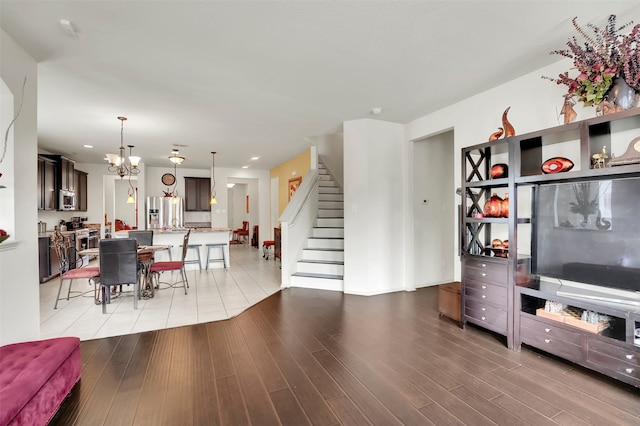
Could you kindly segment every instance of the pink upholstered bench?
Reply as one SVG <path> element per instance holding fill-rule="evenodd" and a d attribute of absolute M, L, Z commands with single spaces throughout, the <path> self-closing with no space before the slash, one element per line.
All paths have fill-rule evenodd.
<path fill-rule="evenodd" d="M 74 386 L 80 379 L 81 372 L 80 339 L 75 337 L 59 338 L 5 345 L 0 348 L 0 426 L 9 425 L 46 425 L 53 417 Z"/>

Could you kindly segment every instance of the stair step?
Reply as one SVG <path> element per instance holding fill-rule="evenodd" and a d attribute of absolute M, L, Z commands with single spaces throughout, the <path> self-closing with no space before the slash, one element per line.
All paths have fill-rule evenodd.
<path fill-rule="evenodd" d="M 343 280 L 341 276 L 337 275 L 303 274 L 295 273 L 290 278 L 290 286 L 295 287 L 335 291 L 343 291 Z"/>
<path fill-rule="evenodd" d="M 337 249 L 344 250 L 344 238 L 317 238 L 311 237 L 307 239 L 307 248 L 316 249 L 314 248 L 329 249 Z"/>
<path fill-rule="evenodd" d="M 318 218 L 344 218 L 344 210 L 342 209 L 318 209 L 318 215 L 317 213 Z"/>
<path fill-rule="evenodd" d="M 318 203 L 318 208 L 321 209 L 337 209 L 344 210 L 344 202 L 340 200 L 319 200 Z"/>
<path fill-rule="evenodd" d="M 331 262 L 328 261 L 304 260 L 296 262 L 296 273 L 314 274 L 329 275 L 344 275 L 344 262 L 331 261 Z"/>
<path fill-rule="evenodd" d="M 320 194 L 337 193 L 341 193 L 341 188 L 337 186 L 323 186 L 319 185 L 318 189 L 319 193 Z"/>
<path fill-rule="evenodd" d="M 319 193 L 318 196 L 318 200 L 321 201 L 338 201 L 343 202 L 344 197 L 342 193 Z"/>
<path fill-rule="evenodd" d="M 316 227 L 320 227 L 321 228 L 326 227 L 337 227 L 344 228 L 344 218 L 329 217 L 325 218 L 319 216 L 316 220 Z"/>
<path fill-rule="evenodd" d="M 327 173 L 319 173 L 319 180 L 322 181 L 331 181 L 331 176 Z"/>
<path fill-rule="evenodd" d="M 312 237 L 317 238 L 344 238 L 344 227 L 314 227 L 312 230 Z"/>
<path fill-rule="evenodd" d="M 324 187 L 329 188 L 334 187 L 338 187 L 337 183 L 335 181 L 329 180 L 318 180 L 320 181 L 318 183 L 319 187 Z"/>
<path fill-rule="evenodd" d="M 344 250 L 340 249 L 330 249 L 310 248 L 306 248 L 302 250 L 302 260 L 307 261 L 329 261 L 344 262 Z"/>

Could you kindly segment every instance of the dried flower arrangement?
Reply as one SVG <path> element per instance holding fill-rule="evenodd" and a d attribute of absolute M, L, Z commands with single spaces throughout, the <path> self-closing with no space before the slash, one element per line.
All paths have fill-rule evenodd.
<path fill-rule="evenodd" d="M 640 24 L 635 25 L 629 34 L 621 36 L 620 32 L 634 23 L 632 21 L 617 28 L 616 15 L 609 15 L 606 27 L 600 28 L 592 24 L 586 24 L 593 34 L 590 34 L 577 24 L 577 17 L 572 19 L 572 24 L 578 33 L 586 41 L 581 45 L 574 35 L 567 43 L 568 49 L 555 50 L 550 53 L 572 58 L 575 68 L 580 74 L 573 78 L 569 76 L 569 72 L 562 73 L 557 78 L 543 77 L 568 87 L 568 96 L 577 96 L 577 101 L 587 106 L 599 105 L 604 99 L 611 86 L 615 77 L 621 77 L 633 90 L 640 91 Z"/>

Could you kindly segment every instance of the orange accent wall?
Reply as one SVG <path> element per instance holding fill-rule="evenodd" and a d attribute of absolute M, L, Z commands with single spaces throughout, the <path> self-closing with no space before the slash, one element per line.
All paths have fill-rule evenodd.
<path fill-rule="evenodd" d="M 278 216 L 280 216 L 288 204 L 289 178 L 300 177 L 304 178 L 309 171 L 311 166 L 311 149 L 309 148 L 300 154 L 273 168 L 270 172 L 270 178 L 278 177 Z"/>

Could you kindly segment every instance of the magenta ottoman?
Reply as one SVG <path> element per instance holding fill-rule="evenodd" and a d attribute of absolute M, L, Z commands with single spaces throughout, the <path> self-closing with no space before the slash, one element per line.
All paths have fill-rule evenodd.
<path fill-rule="evenodd" d="M 0 350 L 0 425 L 46 425 L 53 417 L 74 386 L 80 379 L 81 372 L 80 339 L 75 337 L 65 337 L 29 342 L 24 342 L 2 346 Z"/>

